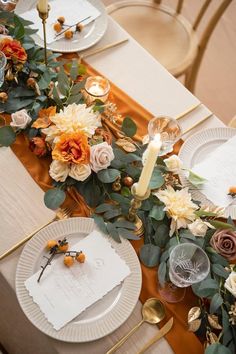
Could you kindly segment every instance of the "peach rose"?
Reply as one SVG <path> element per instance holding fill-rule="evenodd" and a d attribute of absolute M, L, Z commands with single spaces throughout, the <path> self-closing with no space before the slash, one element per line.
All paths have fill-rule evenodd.
<path fill-rule="evenodd" d="M 112 148 L 107 142 L 104 142 L 99 144 L 91 146 L 91 153 L 90 164 L 93 171 L 97 173 L 99 171 L 103 169 L 106 169 L 114 158 L 114 154 Z"/>
<path fill-rule="evenodd" d="M 53 160 L 50 166 L 49 173 L 49 174 L 55 181 L 60 182 L 64 182 L 68 176 L 70 170 L 69 168 L 69 164 L 57 160 Z"/>
<path fill-rule="evenodd" d="M 88 164 L 90 159 L 90 149 L 86 135 L 82 132 L 79 131 L 74 133 L 65 133 L 61 135 L 52 152 L 52 159 L 57 160 L 64 162 L 71 162 L 77 164 Z"/>
<path fill-rule="evenodd" d="M 0 51 L 2 51 L 5 55 L 7 59 L 11 60 L 16 63 L 18 62 L 25 63 L 25 62 L 27 59 L 27 54 L 24 48 L 22 47 L 20 42 L 19 41 L 8 38 L 4 38 L 4 39 L 0 41 Z"/>
<path fill-rule="evenodd" d="M 84 181 L 91 173 L 91 169 L 89 164 L 71 164 L 69 175 L 71 177 L 78 181 Z"/>

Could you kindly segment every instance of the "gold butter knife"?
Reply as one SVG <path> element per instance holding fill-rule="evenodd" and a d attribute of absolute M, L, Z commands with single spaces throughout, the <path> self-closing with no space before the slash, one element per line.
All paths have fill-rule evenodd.
<path fill-rule="evenodd" d="M 166 335 L 171 329 L 173 325 L 174 320 L 172 316 L 169 321 L 162 327 L 156 335 L 152 338 L 142 347 L 140 351 L 137 352 L 137 354 L 142 354 L 153 344 Z"/>

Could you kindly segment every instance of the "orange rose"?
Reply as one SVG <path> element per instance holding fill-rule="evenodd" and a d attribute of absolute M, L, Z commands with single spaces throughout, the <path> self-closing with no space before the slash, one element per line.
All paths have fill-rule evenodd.
<path fill-rule="evenodd" d="M 25 62 L 27 59 L 27 55 L 25 50 L 21 45 L 19 41 L 10 39 L 8 38 L 4 38 L 4 39 L 0 41 L 0 51 L 4 52 L 6 58 L 11 60 L 14 62 L 18 62 L 25 63 Z"/>
<path fill-rule="evenodd" d="M 88 164 L 90 159 L 90 149 L 86 135 L 79 131 L 75 133 L 65 133 L 60 136 L 60 140 L 56 143 L 54 148 L 52 154 L 53 159 L 58 160 L 65 162 L 71 162 L 77 164 Z"/>
<path fill-rule="evenodd" d="M 47 155 L 48 152 L 47 145 L 44 138 L 39 137 L 36 137 L 32 138 L 29 145 L 30 149 L 35 155 L 39 157 L 43 157 Z"/>

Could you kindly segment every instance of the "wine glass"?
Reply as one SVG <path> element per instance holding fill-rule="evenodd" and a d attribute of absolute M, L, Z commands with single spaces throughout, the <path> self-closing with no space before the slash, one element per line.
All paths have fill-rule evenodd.
<path fill-rule="evenodd" d="M 4 81 L 5 68 L 7 63 L 7 60 L 5 55 L 1 50 L 0 53 L 0 88 L 3 85 Z"/>
<path fill-rule="evenodd" d="M 161 156 L 165 155 L 173 150 L 173 147 L 175 143 L 180 137 L 182 133 L 181 129 L 177 121 L 177 120 L 174 119 L 170 117 L 164 116 L 159 116 L 152 119 L 151 119 L 148 125 L 148 133 L 151 140 L 159 133 L 161 137 L 162 143 L 162 145 L 158 155 Z"/>
<path fill-rule="evenodd" d="M 169 273 L 170 283 L 166 283 L 163 287 L 159 289 L 160 294 L 165 298 L 167 302 L 171 302 L 175 303 L 183 300 L 185 293 L 186 287 L 190 286 L 203 280 L 208 276 L 210 268 L 210 262 L 208 257 L 206 253 L 200 247 L 195 244 L 191 243 L 184 243 L 178 245 L 173 248 L 170 254 L 169 261 Z"/>

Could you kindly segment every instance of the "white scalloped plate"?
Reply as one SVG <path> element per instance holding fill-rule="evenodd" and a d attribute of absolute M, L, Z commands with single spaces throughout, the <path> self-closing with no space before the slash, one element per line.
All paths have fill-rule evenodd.
<path fill-rule="evenodd" d="M 180 158 L 183 162 L 184 167 L 191 169 L 193 166 L 202 161 L 207 157 L 207 155 L 213 151 L 222 144 L 231 138 L 236 134 L 236 129 L 225 127 L 219 127 L 215 128 L 211 128 L 197 132 L 197 133 L 191 136 L 185 141 L 180 150 L 179 155 Z M 198 190 L 192 190 L 191 193 L 194 199 L 198 200 L 205 205 L 214 205 L 206 198 L 207 197 Z M 230 216 L 234 219 L 236 219 L 236 205 L 231 205 L 225 209 L 224 218 Z M 193 186 L 188 181 L 184 172 L 179 173 L 181 184 L 190 188 Z"/>
<path fill-rule="evenodd" d="M 113 239 L 109 238 L 109 240 L 121 258 L 125 260 L 132 273 L 119 285 L 97 302 L 83 312 L 75 319 L 58 331 L 56 331 L 46 319 L 37 304 L 34 303 L 32 298 L 29 294 L 24 285 L 25 280 L 40 269 L 42 258 L 45 253 L 45 245 L 48 239 L 60 239 L 65 236 L 69 239 L 71 246 L 90 233 L 96 228 L 93 219 L 87 218 L 70 218 L 70 219 L 58 221 L 51 224 L 40 231 L 27 243 L 20 257 L 16 273 L 16 292 L 18 300 L 25 314 L 28 318 L 39 330 L 56 339 L 68 342 L 85 342 L 95 340 L 105 336 L 114 331 L 126 321 L 132 312 L 138 300 L 141 287 L 141 270 L 139 261 L 135 252 L 129 241 L 122 239 L 122 243 L 116 243 Z"/>

